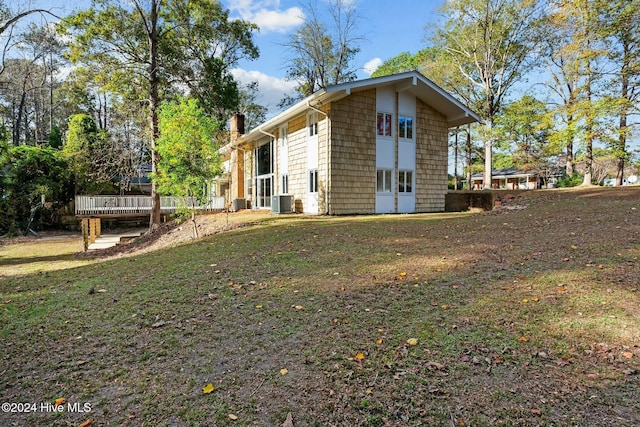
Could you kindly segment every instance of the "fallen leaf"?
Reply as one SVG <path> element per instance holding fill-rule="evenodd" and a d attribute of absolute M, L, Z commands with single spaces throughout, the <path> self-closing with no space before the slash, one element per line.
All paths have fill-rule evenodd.
<path fill-rule="evenodd" d="M 91 417 L 89 420 L 88 418 L 85 422 L 81 423 L 78 427 L 91 427 L 94 420 Z"/>
<path fill-rule="evenodd" d="M 76 362 L 78 366 L 79 366 L 83 365 L 87 363 L 86 360 L 80 360 Z"/>
<path fill-rule="evenodd" d="M 95 292 L 101 293 L 105 293 L 108 291 L 105 289 L 99 289 Z"/>
<path fill-rule="evenodd" d="M 533 302 L 538 302 L 539 300 L 539 298 L 537 297 L 535 297 L 533 298 L 532 299 Z"/>
<path fill-rule="evenodd" d="M 283 368 L 280 370 L 280 374 L 283 376 L 288 374 L 288 369 L 284 368 Z"/>
<path fill-rule="evenodd" d="M 364 360 L 366 356 L 361 352 L 358 352 L 354 357 L 354 359 L 359 361 Z"/>
<path fill-rule="evenodd" d="M 214 389 L 214 385 L 213 387 L 212 383 L 210 383 L 208 384 L 202 388 L 204 394 L 210 394 Z"/>
<path fill-rule="evenodd" d="M 633 353 L 629 352 L 624 352 L 623 351 L 622 356 L 628 359 L 631 359 L 633 357 Z"/>
<path fill-rule="evenodd" d="M 293 307 L 297 310 L 301 310 L 305 308 L 304 307 L 300 305 L 296 305 Z"/>
<path fill-rule="evenodd" d="M 529 301 L 529 300 L 525 298 L 525 299 L 522 300 L 523 303 L 528 303 Z"/>
<path fill-rule="evenodd" d="M 289 412 L 284 422 L 281 426 L 282 427 L 294 427 L 293 421 L 292 414 Z"/>
<path fill-rule="evenodd" d="M 238 416 L 234 414 L 228 414 L 228 418 L 233 421 L 238 420 Z"/>
<path fill-rule="evenodd" d="M 440 307 L 444 310 L 448 310 L 449 308 L 449 306 L 447 305 L 443 305 Z"/>
<path fill-rule="evenodd" d="M 541 415 L 542 413 L 543 412 L 539 409 L 535 408 L 531 410 L 532 413 L 536 415 Z"/>
<path fill-rule="evenodd" d="M 445 366 L 436 362 L 430 361 L 426 364 L 426 365 L 429 370 L 442 370 L 446 367 Z"/>
<path fill-rule="evenodd" d="M 455 289 L 459 289 L 459 286 L 457 285 L 453 285 L 452 288 Z"/>
<path fill-rule="evenodd" d="M 570 364 L 571 363 L 568 357 L 563 357 L 562 358 L 556 359 L 555 362 L 558 366 L 566 366 Z"/>
<path fill-rule="evenodd" d="M 526 336 L 522 336 L 518 339 L 522 342 L 528 342 L 528 338 L 524 337 Z"/>
<path fill-rule="evenodd" d="M 260 309 L 263 308 L 263 305 L 256 305 L 255 307 L 256 309 Z"/>
<path fill-rule="evenodd" d="M 418 340 L 415 338 L 411 338 L 406 341 L 408 345 L 412 346 L 416 346 L 418 344 Z"/>
<path fill-rule="evenodd" d="M 377 340 L 376 338 L 376 344 L 382 344 L 383 342 L 382 338 L 378 338 Z"/>
<path fill-rule="evenodd" d="M 66 398 L 60 397 L 62 398 L 59 398 L 55 399 L 54 405 L 57 407 L 62 405 L 66 402 Z"/>

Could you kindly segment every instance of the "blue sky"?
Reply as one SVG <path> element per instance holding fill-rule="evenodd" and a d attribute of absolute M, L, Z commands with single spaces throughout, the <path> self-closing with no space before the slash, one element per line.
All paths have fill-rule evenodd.
<path fill-rule="evenodd" d="M 275 111 L 275 107 L 286 91 L 290 91 L 295 83 L 285 81 L 287 52 L 283 45 L 291 34 L 300 26 L 307 1 L 289 0 L 222 0 L 223 4 L 231 11 L 231 16 L 254 22 L 260 26 L 260 32 L 256 35 L 255 40 L 260 50 L 260 58 L 255 61 L 243 61 L 234 72 L 235 78 L 243 82 L 259 81 L 261 92 L 259 102 L 268 107 L 272 115 Z M 424 47 L 425 27 L 437 23 L 437 10 L 442 5 L 442 0 L 396 0 L 392 2 L 385 0 L 351 0 L 356 6 L 360 19 L 357 33 L 363 38 L 359 43 L 360 51 L 353 63 L 358 70 L 358 78 L 367 78 L 376 67 L 385 60 L 405 51 L 416 52 Z M 326 0 L 310 0 L 317 3 L 319 9 L 326 9 L 327 4 Z"/>
<path fill-rule="evenodd" d="M 257 81 L 261 90 L 257 101 L 269 109 L 269 116 L 277 113 L 276 106 L 286 93 L 291 91 L 295 83 L 285 81 L 287 52 L 283 45 L 287 39 L 302 23 L 305 7 L 310 4 L 317 4 L 319 10 L 326 11 L 328 0 L 220 0 L 229 11 L 232 18 L 239 18 L 256 23 L 261 29 L 255 36 L 255 41 L 260 50 L 260 58 L 254 61 L 243 61 L 233 71 L 234 77 L 242 83 Z M 437 11 L 445 0 L 343 0 L 355 4 L 360 18 L 356 33 L 363 38 L 359 42 L 360 51 L 355 60 L 354 65 L 357 69 L 358 78 L 368 78 L 375 67 L 385 60 L 405 51 L 414 53 L 424 47 L 425 27 L 435 24 L 438 20 Z M 64 16 L 79 8 L 86 8 L 90 6 L 91 0 L 77 0 L 70 2 L 63 0 L 9 0 L 5 2 L 15 11 L 31 8 L 41 8 L 50 9 L 56 14 Z M 34 21 L 40 21 L 40 17 L 34 15 Z"/>

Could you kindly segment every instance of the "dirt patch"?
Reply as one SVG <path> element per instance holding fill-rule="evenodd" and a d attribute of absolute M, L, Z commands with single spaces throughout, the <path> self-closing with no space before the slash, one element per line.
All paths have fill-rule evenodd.
<path fill-rule="evenodd" d="M 173 220 L 162 224 L 154 230 L 110 248 L 89 251 L 78 254 L 80 258 L 94 259 L 101 258 L 109 258 L 127 255 L 140 254 L 164 248 L 187 243 L 195 241 L 193 221 L 188 220 L 180 222 Z M 241 211 L 232 213 L 222 213 L 198 215 L 196 221 L 200 239 L 208 236 L 258 223 L 271 215 L 266 211 Z"/>

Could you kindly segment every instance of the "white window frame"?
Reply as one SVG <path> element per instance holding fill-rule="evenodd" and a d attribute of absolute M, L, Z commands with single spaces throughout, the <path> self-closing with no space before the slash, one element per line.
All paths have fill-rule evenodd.
<path fill-rule="evenodd" d="M 404 140 L 413 141 L 415 136 L 415 119 L 413 116 L 402 114 L 398 115 L 398 138 Z M 407 126 L 407 122 L 411 122 L 411 127 Z M 411 135 L 407 136 L 409 129 Z"/>
<path fill-rule="evenodd" d="M 308 114 L 307 119 L 307 123 L 308 135 L 309 137 L 313 137 L 318 135 L 318 114 L 317 112 L 313 112 Z"/>
<path fill-rule="evenodd" d="M 314 169 L 309 169 L 308 173 L 309 181 L 309 186 L 308 188 L 310 193 L 318 193 L 318 169 L 316 168 Z"/>
<path fill-rule="evenodd" d="M 393 169 L 378 168 L 376 171 L 376 194 L 389 194 L 392 192 L 393 184 Z M 380 177 L 382 177 L 382 191 L 380 191 Z"/>
<path fill-rule="evenodd" d="M 281 194 L 288 194 L 288 187 L 289 185 L 288 174 L 286 173 L 282 174 L 281 175 L 280 183 L 281 185 Z"/>
<path fill-rule="evenodd" d="M 400 170 L 398 173 L 398 193 L 403 194 L 413 194 L 414 190 L 413 180 L 414 172 L 413 170 Z M 410 190 L 407 192 L 407 183 Z"/>
<path fill-rule="evenodd" d="M 376 116 L 376 135 L 379 137 L 385 137 L 389 138 L 393 137 L 393 114 L 385 112 L 379 111 Z M 380 126 L 380 120 L 382 120 L 382 129 Z M 382 130 L 382 133 L 379 132 Z"/>

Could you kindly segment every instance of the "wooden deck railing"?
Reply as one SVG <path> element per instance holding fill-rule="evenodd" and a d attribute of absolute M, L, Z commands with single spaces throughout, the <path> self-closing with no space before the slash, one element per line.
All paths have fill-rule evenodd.
<path fill-rule="evenodd" d="M 75 213 L 77 216 L 98 215 L 117 215 L 122 216 L 131 215 L 150 214 L 152 207 L 152 200 L 151 196 L 115 196 L 100 195 L 96 196 L 76 196 L 75 201 Z M 225 207 L 225 202 L 224 197 L 212 197 L 207 204 L 201 204 L 196 201 L 196 209 L 200 211 L 222 211 Z M 179 206 L 184 206 L 178 198 L 172 197 L 161 197 L 161 213 L 172 213 L 176 211 Z M 187 204 L 191 205 L 191 200 L 189 199 Z"/>

